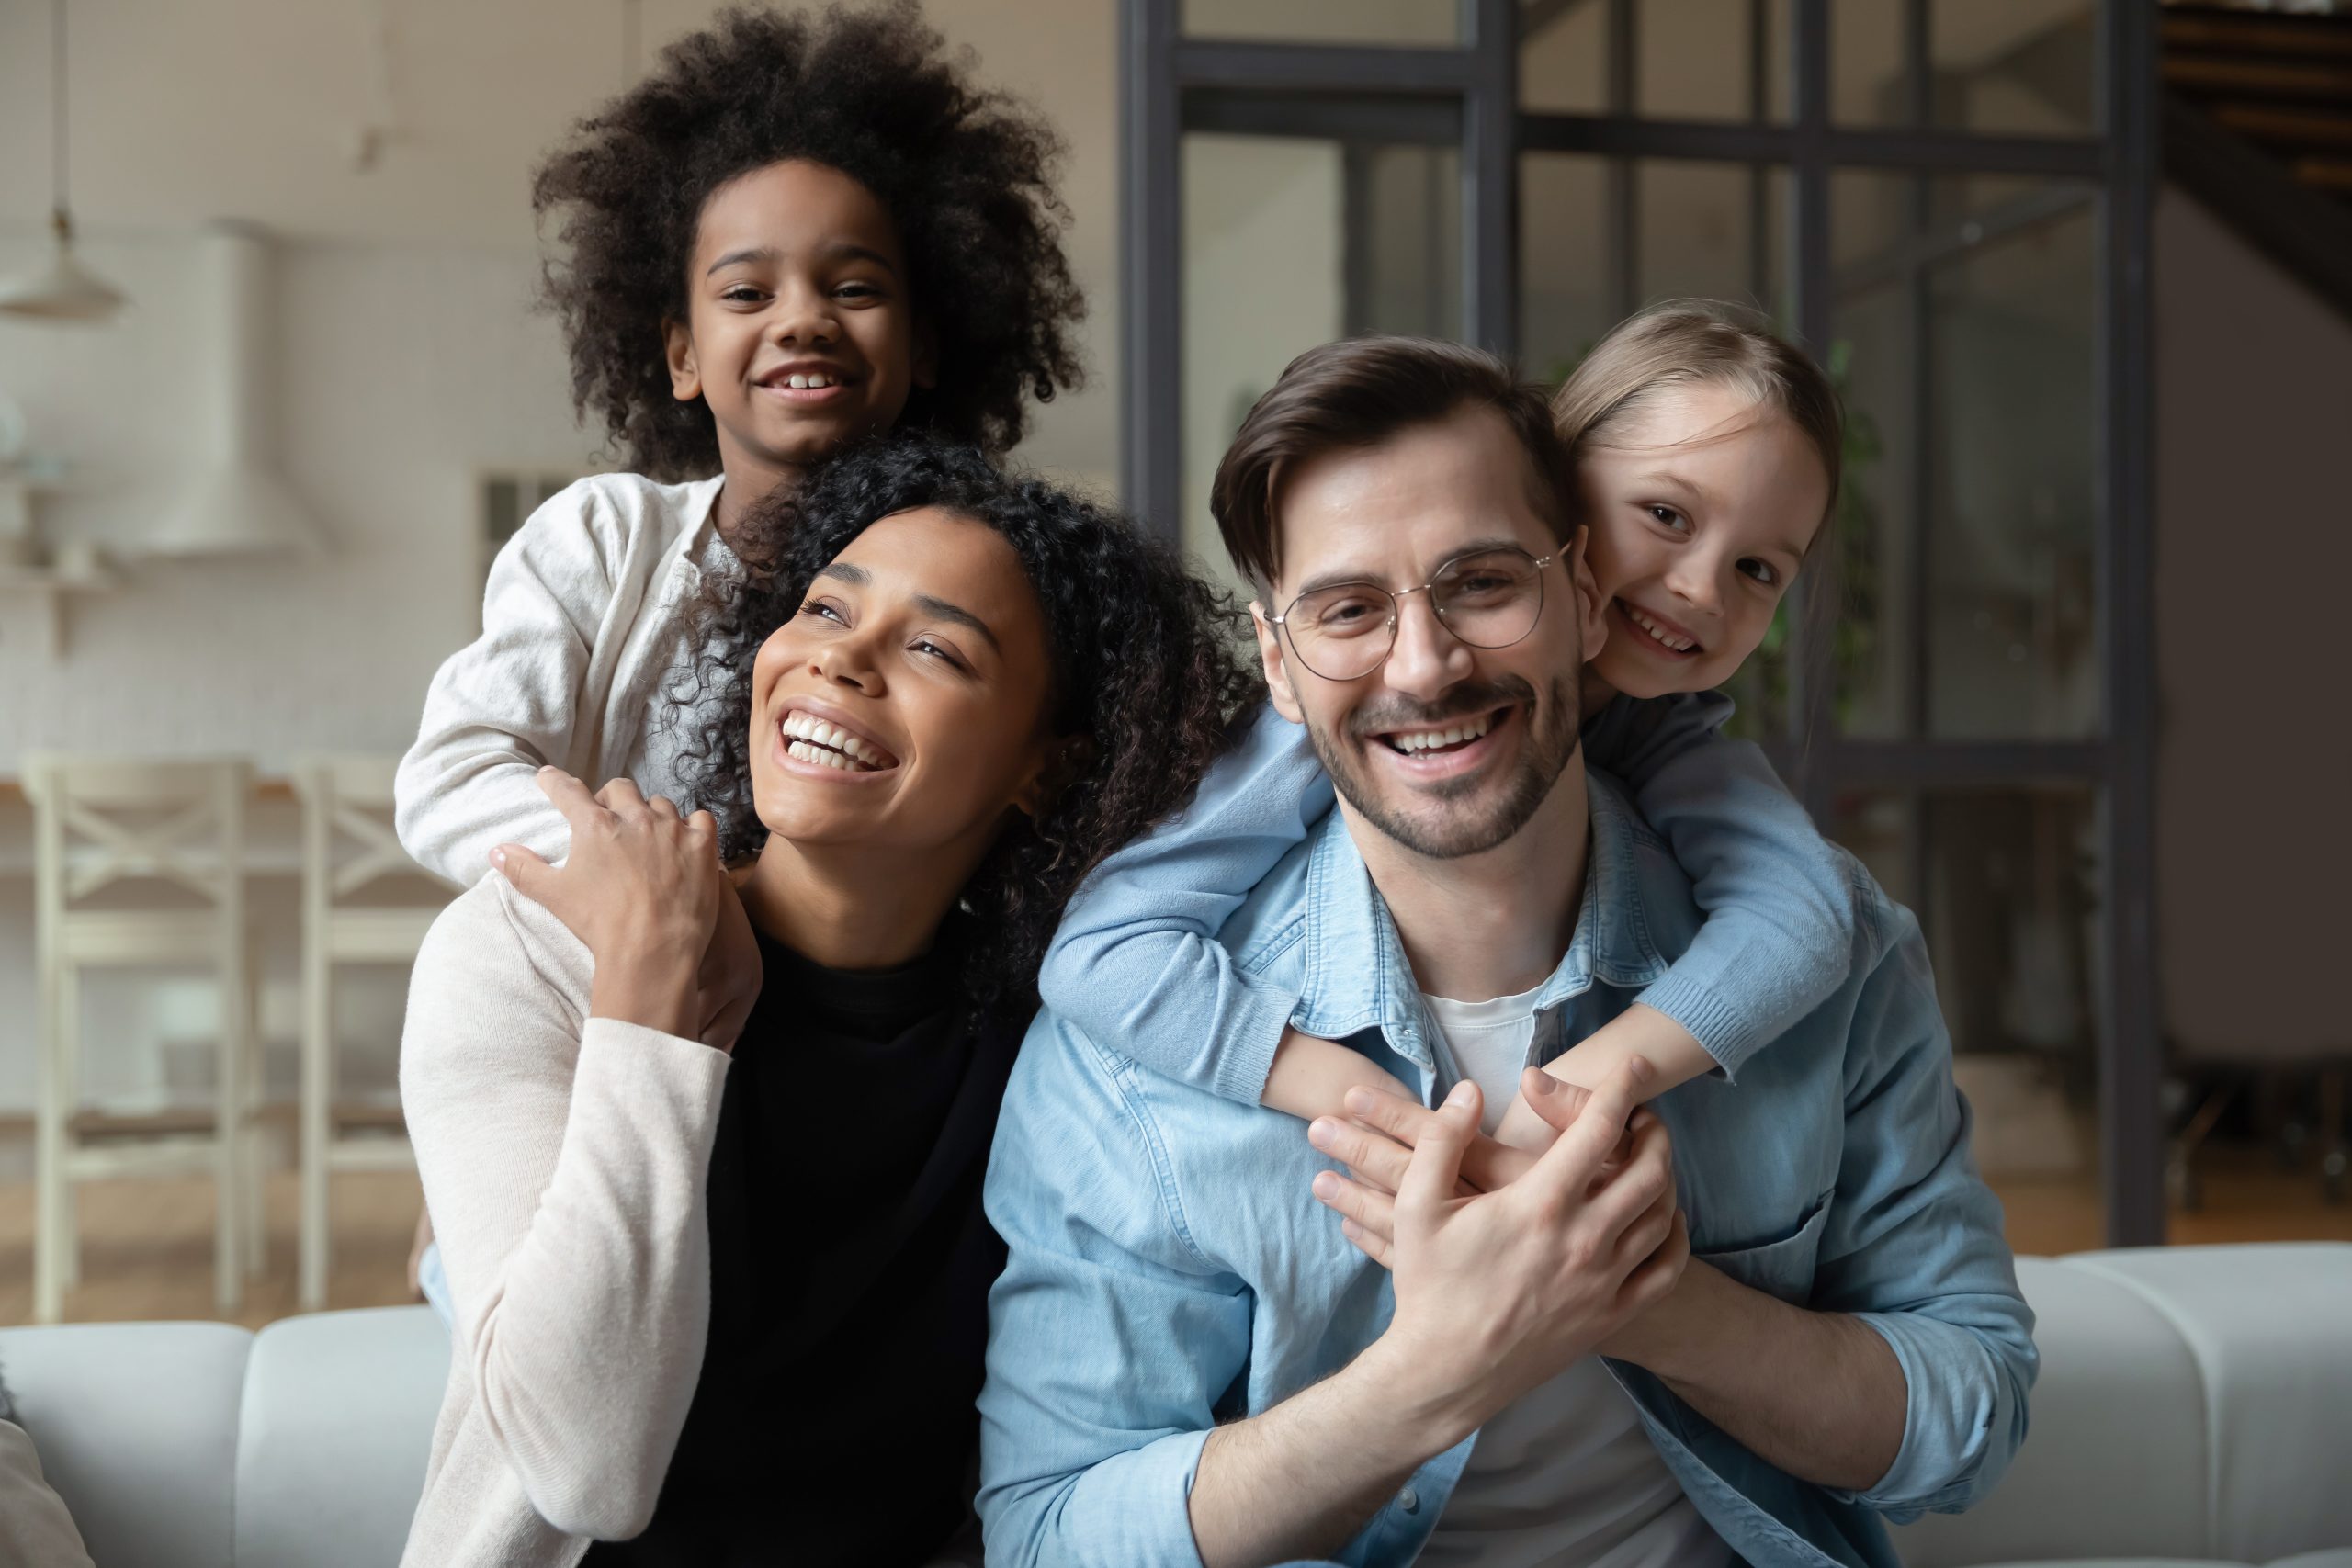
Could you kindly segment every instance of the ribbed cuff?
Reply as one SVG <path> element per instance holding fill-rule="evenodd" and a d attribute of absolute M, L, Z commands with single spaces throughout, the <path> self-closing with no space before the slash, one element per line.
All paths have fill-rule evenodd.
<path fill-rule="evenodd" d="M 1213 1089 L 1221 1098 L 1254 1106 L 1261 1103 L 1274 1055 L 1297 1005 L 1297 998 L 1274 988 L 1238 984 L 1233 988 L 1233 1025 L 1227 1038 L 1216 1043 Z"/>
<path fill-rule="evenodd" d="M 1687 1030 L 1717 1063 L 1728 1079 L 1736 1082 L 1740 1069 L 1770 1039 L 1759 1023 L 1704 984 L 1686 979 L 1671 970 L 1642 993 L 1636 1000 L 1669 1017 Z"/>

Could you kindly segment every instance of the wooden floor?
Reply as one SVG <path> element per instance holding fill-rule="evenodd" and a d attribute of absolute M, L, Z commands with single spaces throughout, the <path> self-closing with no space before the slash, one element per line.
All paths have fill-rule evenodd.
<path fill-rule="evenodd" d="M 67 1298 L 68 1321 L 212 1318 L 211 1187 L 204 1179 L 93 1183 L 83 1190 L 84 1283 Z M 2205 1193 L 2199 1212 L 2171 1216 L 2171 1240 L 2180 1244 L 2295 1239 L 2352 1240 L 2352 1203 L 2326 1205 L 2314 1175 L 2287 1173 L 2262 1151 L 2215 1148 L 2202 1163 Z M 334 1250 L 328 1304 L 334 1309 L 407 1303 L 405 1261 L 420 1201 L 415 1177 L 404 1173 L 341 1176 L 334 1189 Z M 2009 1239 L 2018 1252 L 2048 1254 L 2097 1247 L 2102 1240 L 2098 1194 L 2092 1184 L 2063 1179 L 1995 1182 L 2005 1205 Z M 295 1178 L 284 1172 L 270 1181 L 270 1267 L 248 1284 L 244 1307 L 229 1319 L 254 1327 L 294 1313 Z M 28 1184 L 0 1186 L 0 1325 L 22 1324 L 30 1314 L 32 1191 Z"/>
<path fill-rule="evenodd" d="M 2200 1154 L 2197 1168 L 2203 1190 L 2199 1207 L 2191 1213 L 2174 1207 L 2168 1216 L 2168 1241 L 2177 1246 L 2291 1240 L 2352 1241 L 2352 1202 L 2325 1202 L 2315 1171 L 2286 1171 L 2270 1149 L 2213 1145 Z M 2012 1178 L 1990 1181 L 2004 1205 L 2007 1235 L 2018 1253 L 2047 1255 L 2097 1248 L 2104 1244 L 2101 1196 L 2095 1182 L 2080 1179 Z"/>
<path fill-rule="evenodd" d="M 80 1192 L 83 1256 L 81 1286 L 67 1295 L 64 1319 L 74 1322 L 223 1318 L 253 1328 L 296 1313 L 295 1269 L 296 1177 L 286 1171 L 268 1179 L 268 1267 L 246 1283 L 243 1310 L 227 1315 L 214 1312 L 213 1185 L 204 1178 L 85 1183 Z M 339 1175 L 332 1185 L 333 1239 L 327 1306 L 336 1309 L 407 1303 L 406 1261 L 421 1202 L 419 1184 L 412 1172 Z M 32 1188 L 17 1184 L 0 1187 L 0 1324 L 24 1324 L 31 1312 Z"/>

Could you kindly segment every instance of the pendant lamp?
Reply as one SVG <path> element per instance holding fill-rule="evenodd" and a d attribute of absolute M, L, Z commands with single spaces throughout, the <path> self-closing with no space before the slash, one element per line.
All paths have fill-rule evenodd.
<path fill-rule="evenodd" d="M 65 0 L 53 0 L 52 43 L 52 172 L 54 250 L 49 266 L 28 276 L 0 281 L 0 313 L 29 320 L 61 322 L 101 322 L 114 318 L 127 301 L 122 294 L 83 265 L 74 251 L 74 232 L 67 195 L 67 90 Z"/>

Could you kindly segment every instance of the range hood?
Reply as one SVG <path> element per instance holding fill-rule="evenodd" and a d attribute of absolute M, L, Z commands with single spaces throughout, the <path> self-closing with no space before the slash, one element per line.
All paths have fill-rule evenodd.
<path fill-rule="evenodd" d="M 203 465 L 142 545 L 146 553 L 175 557 L 321 551 L 326 542 L 313 521 L 288 490 L 276 467 L 277 400 L 273 384 L 274 252 L 266 232 L 250 225 L 217 222 L 200 232 L 196 245 L 194 305 L 198 347 L 194 392 L 196 413 L 208 429 Z"/>

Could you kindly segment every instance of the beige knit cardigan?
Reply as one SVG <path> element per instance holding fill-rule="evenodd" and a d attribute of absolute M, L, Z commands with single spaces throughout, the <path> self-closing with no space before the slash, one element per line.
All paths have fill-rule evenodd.
<path fill-rule="evenodd" d="M 629 1538 L 649 1523 L 699 1378 L 708 1316 L 708 1250 L 704 1187 L 729 1057 L 696 1042 L 588 1014 L 591 954 L 554 917 L 492 874 L 453 902 L 433 926 L 413 969 L 401 1061 L 401 1095 L 456 1309 L 449 1375 L 403 1562 L 420 1568 L 572 1568 L 594 1539 Z"/>

